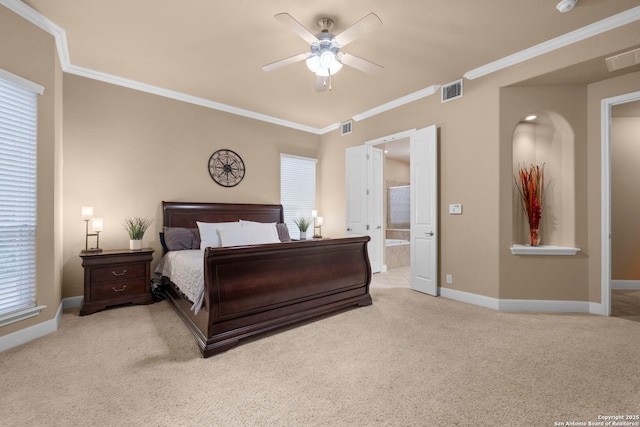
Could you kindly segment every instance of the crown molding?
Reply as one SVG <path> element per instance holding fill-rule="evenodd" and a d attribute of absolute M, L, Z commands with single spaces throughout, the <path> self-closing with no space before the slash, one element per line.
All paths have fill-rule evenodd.
<path fill-rule="evenodd" d="M 323 128 L 316 128 L 244 109 L 147 84 L 71 64 L 66 34 L 63 29 L 35 10 L 18 0 L 0 0 L 0 4 L 4 6 L 55 37 L 57 49 L 63 71 L 69 73 L 185 102 L 269 123 L 319 135 L 327 133 L 339 128 L 341 123 L 335 123 Z M 636 21 L 640 19 L 640 6 L 638 6 L 566 34 L 469 71 L 462 77 L 472 80 L 588 38 Z M 359 121 L 396 108 L 434 94 L 441 85 L 433 85 L 353 116 L 354 120 Z"/>
<path fill-rule="evenodd" d="M 578 29 L 503 58 L 469 71 L 462 76 L 472 80 L 503 69 L 575 43 L 611 30 L 630 23 L 640 20 L 640 6 L 639 6 Z"/>
<path fill-rule="evenodd" d="M 18 0 L 0 0 L 0 4 L 4 6 L 48 33 L 54 36 L 61 65 L 63 72 L 113 84 L 201 106 L 245 117 L 320 135 L 338 128 L 339 123 L 320 129 L 240 108 L 174 91 L 90 69 L 71 64 L 66 34 L 63 29 L 35 10 Z"/>
<path fill-rule="evenodd" d="M 65 72 L 76 75 L 121 86 L 140 91 L 172 99 L 245 117 L 295 129 L 316 134 L 321 134 L 322 129 L 307 126 L 259 113 L 198 97 L 129 79 L 124 78 L 86 68 L 73 65 L 69 65 Z"/>
<path fill-rule="evenodd" d="M 54 36 L 58 53 L 63 71 L 70 63 L 67 40 L 65 31 L 60 27 L 41 14 L 19 0 L 0 0 L 0 4 L 17 14 L 46 32 Z"/>
<path fill-rule="evenodd" d="M 441 85 L 433 85 L 431 86 L 394 100 L 359 114 L 353 116 L 352 118 L 357 121 L 363 120 L 398 107 L 431 95 L 437 92 Z"/>

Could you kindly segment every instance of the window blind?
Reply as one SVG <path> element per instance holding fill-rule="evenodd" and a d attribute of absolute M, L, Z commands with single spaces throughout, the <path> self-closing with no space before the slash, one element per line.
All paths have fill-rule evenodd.
<path fill-rule="evenodd" d="M 37 120 L 37 93 L 0 77 L 0 316 L 35 307 L 35 238 L 36 224 Z"/>
<path fill-rule="evenodd" d="M 304 217 L 310 220 L 312 219 L 312 212 L 315 208 L 316 168 L 317 159 L 281 154 L 281 203 L 284 209 L 284 218 L 290 233 L 291 237 L 295 239 L 299 234 L 298 228 L 294 222 L 295 218 Z M 313 233 L 313 228 L 307 232 Z"/>

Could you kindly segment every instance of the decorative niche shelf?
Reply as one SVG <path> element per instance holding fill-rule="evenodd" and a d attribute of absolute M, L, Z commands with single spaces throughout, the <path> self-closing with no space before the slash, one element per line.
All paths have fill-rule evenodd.
<path fill-rule="evenodd" d="M 549 246 L 545 245 L 535 246 L 514 244 L 511 248 L 512 254 L 517 255 L 551 255 L 570 256 L 575 255 L 581 250 L 578 248 L 559 246 Z"/>

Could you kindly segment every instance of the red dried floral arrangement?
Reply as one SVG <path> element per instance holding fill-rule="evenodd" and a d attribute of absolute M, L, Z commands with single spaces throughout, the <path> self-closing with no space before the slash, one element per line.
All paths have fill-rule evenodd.
<path fill-rule="evenodd" d="M 542 216 L 542 210 L 544 194 L 544 163 L 542 166 L 532 165 L 528 168 L 523 166 L 519 168 L 518 174 L 515 180 L 528 221 L 531 230 L 537 230 Z"/>

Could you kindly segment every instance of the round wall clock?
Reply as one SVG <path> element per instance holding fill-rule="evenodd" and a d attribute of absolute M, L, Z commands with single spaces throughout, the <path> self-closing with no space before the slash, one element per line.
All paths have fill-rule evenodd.
<path fill-rule="evenodd" d="M 244 177 L 245 173 L 245 166 L 243 161 L 239 155 L 233 151 L 228 149 L 222 149 L 213 153 L 208 162 L 208 167 L 210 175 L 215 182 L 220 185 L 226 187 L 233 187 L 240 183 Z"/>

